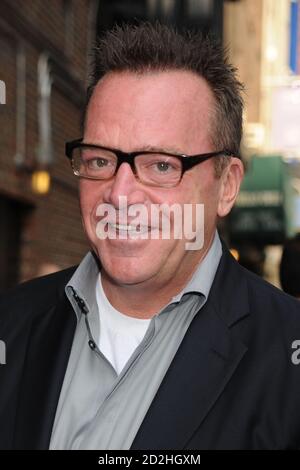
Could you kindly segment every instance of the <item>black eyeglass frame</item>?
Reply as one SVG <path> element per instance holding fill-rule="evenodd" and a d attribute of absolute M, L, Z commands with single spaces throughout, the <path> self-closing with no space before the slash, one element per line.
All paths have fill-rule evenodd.
<path fill-rule="evenodd" d="M 136 151 L 128 153 L 120 150 L 109 147 L 104 147 L 99 145 L 91 144 L 84 142 L 82 138 L 65 143 L 65 153 L 70 161 L 75 175 L 86 179 L 99 180 L 107 180 L 102 178 L 97 177 L 83 176 L 75 172 L 73 164 L 73 150 L 77 148 L 82 148 L 87 147 L 92 148 L 96 148 L 112 152 L 117 156 L 117 163 L 115 171 L 111 178 L 115 176 L 122 163 L 127 163 L 130 165 L 131 169 L 136 176 L 137 173 L 134 162 L 136 157 L 142 154 L 144 155 L 158 153 L 162 155 L 178 158 L 181 162 L 182 166 L 182 171 L 180 179 L 178 183 L 180 182 L 184 173 L 195 166 L 213 157 L 222 156 L 230 157 L 235 156 L 233 152 L 228 150 L 224 150 L 201 154 L 194 155 L 178 154 L 162 151 Z"/>

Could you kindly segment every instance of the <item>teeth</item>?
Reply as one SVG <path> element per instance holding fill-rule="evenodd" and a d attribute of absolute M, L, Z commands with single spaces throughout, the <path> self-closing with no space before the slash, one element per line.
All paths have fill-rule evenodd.
<path fill-rule="evenodd" d="M 109 225 L 115 229 L 126 231 L 137 231 L 137 226 L 133 225 L 119 224 L 110 223 Z"/>

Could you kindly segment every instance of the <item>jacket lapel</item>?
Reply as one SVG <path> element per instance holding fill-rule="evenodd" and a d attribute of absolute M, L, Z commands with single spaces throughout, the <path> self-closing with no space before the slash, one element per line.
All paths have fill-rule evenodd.
<path fill-rule="evenodd" d="M 30 340 L 28 344 L 21 385 L 15 425 L 14 448 L 19 449 L 44 449 L 48 448 L 57 405 L 67 365 L 76 325 L 76 318 L 69 302 L 63 293 L 56 306 L 36 318 L 33 322 L 31 327 Z"/>
<path fill-rule="evenodd" d="M 245 278 L 240 274 L 240 268 L 232 258 L 227 249 L 223 247 L 224 252 L 208 299 L 205 305 L 196 316 L 191 324 L 177 353 L 148 411 L 132 445 L 131 449 L 183 449 L 214 405 L 230 380 L 246 351 L 247 347 L 233 336 L 230 328 L 235 322 L 248 315 L 248 298 Z"/>

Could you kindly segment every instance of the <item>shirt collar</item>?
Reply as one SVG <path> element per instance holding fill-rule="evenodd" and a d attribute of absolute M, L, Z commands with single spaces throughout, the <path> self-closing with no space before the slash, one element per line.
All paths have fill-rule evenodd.
<path fill-rule="evenodd" d="M 83 259 L 65 288 L 66 295 L 71 303 L 79 321 L 82 312 L 74 296 L 74 291 L 83 300 L 89 311 L 93 311 L 97 307 L 95 291 L 99 273 L 99 265 L 95 256 L 92 252 L 88 252 Z"/>
<path fill-rule="evenodd" d="M 207 299 L 222 255 L 222 247 L 220 239 L 217 231 L 216 230 L 212 244 L 204 258 L 200 263 L 197 268 L 190 280 L 180 293 L 173 297 L 170 303 L 176 302 L 180 301 L 183 295 L 190 293 L 195 293 L 203 295 Z"/>
<path fill-rule="evenodd" d="M 95 290 L 99 277 L 99 263 L 96 257 L 92 252 L 88 252 L 81 262 L 65 288 L 66 294 L 76 314 L 78 321 L 82 312 L 74 296 L 74 291 L 85 303 L 89 311 L 93 311 L 97 308 L 97 304 Z M 172 298 L 168 305 L 179 302 L 185 294 L 192 293 L 203 295 L 207 299 L 211 287 L 222 255 L 222 247 L 219 236 L 216 230 L 212 244 L 203 260 L 201 261 L 192 277 L 182 291 Z"/>

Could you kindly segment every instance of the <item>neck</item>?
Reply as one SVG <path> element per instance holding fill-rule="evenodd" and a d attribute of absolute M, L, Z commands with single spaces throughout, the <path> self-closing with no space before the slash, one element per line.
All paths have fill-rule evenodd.
<path fill-rule="evenodd" d="M 153 285 L 153 282 L 150 283 L 146 281 L 136 285 L 116 285 L 103 271 L 101 277 L 103 289 L 109 301 L 113 307 L 124 314 L 132 317 L 146 319 L 151 318 L 159 312 L 165 305 L 169 303 L 173 296 L 179 293 L 185 284 L 172 289 L 168 285 L 162 286 Z"/>

